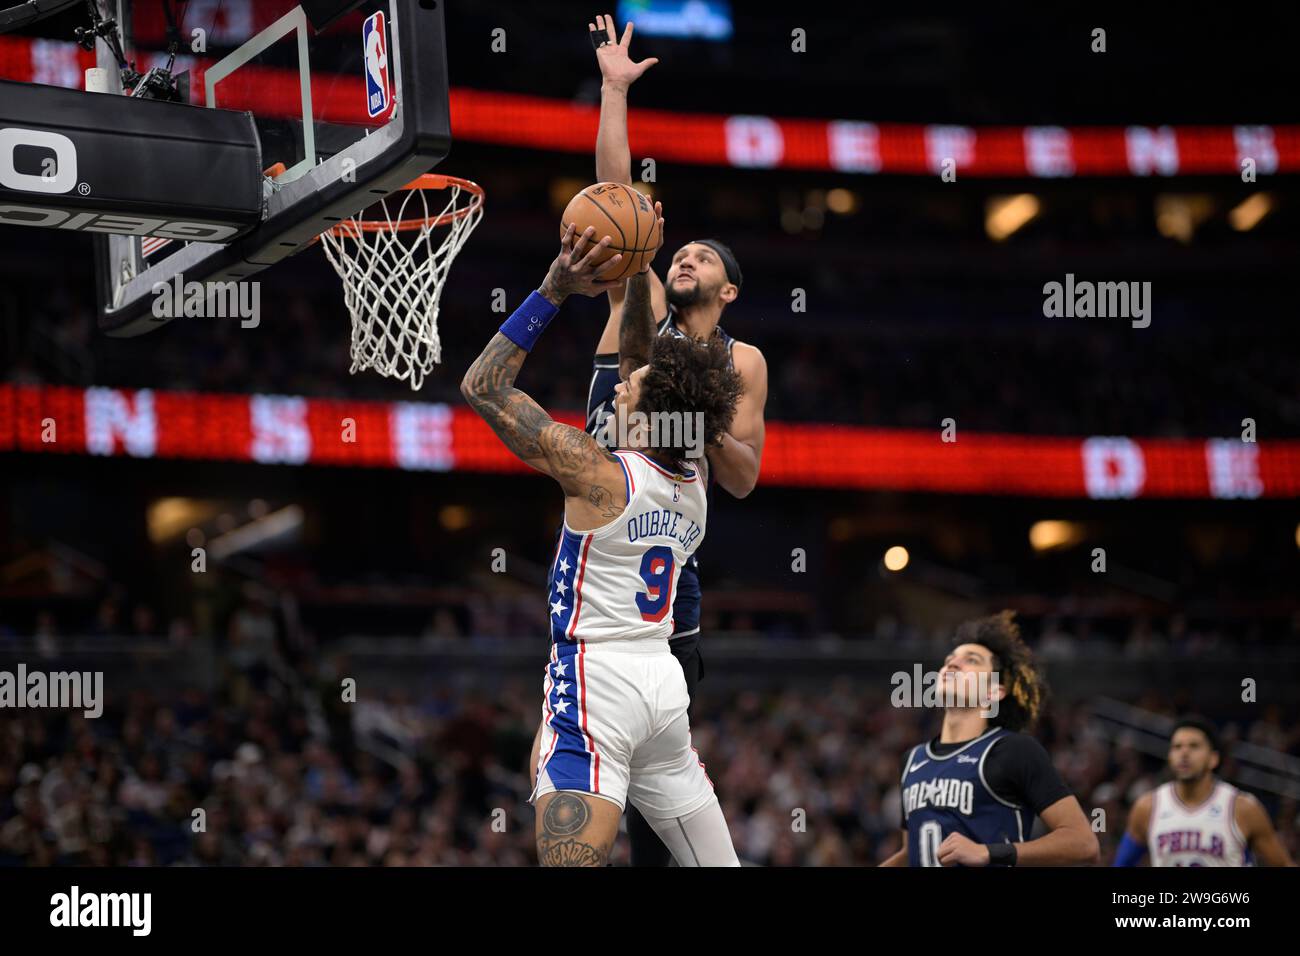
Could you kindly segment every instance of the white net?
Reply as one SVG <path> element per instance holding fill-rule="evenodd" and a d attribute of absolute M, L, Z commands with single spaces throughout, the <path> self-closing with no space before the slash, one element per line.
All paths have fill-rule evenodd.
<path fill-rule="evenodd" d="M 320 236 L 327 256 L 343 283 L 345 304 L 351 316 L 351 373 L 370 368 L 384 376 L 409 381 L 412 390 L 420 389 L 427 375 L 442 357 L 437 323 L 441 293 L 452 262 L 483 215 L 482 192 L 449 178 L 426 177 L 419 181 L 433 184 L 398 191 Z M 430 196 L 447 199 L 440 213 L 430 211 Z"/>

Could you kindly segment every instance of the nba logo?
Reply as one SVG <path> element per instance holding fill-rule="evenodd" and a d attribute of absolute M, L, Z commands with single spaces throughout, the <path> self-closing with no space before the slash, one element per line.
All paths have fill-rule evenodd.
<path fill-rule="evenodd" d="M 367 109 L 369 117 L 374 118 L 387 113 L 393 105 L 387 51 L 384 14 L 379 10 L 366 19 L 363 28 L 363 39 L 366 85 Z"/>

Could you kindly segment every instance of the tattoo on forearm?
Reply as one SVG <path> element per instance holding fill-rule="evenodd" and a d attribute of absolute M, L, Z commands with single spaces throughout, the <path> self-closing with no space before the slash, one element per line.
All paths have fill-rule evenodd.
<path fill-rule="evenodd" d="M 541 457 L 544 453 L 540 438 L 543 431 L 553 422 L 549 415 L 528 396 L 512 386 L 526 353 L 502 334 L 498 332 L 466 373 L 464 393 L 471 406 L 489 425 L 513 453 L 525 459 Z"/>
<path fill-rule="evenodd" d="M 526 460 L 545 457 L 550 463 L 552 475 L 562 481 L 578 477 L 602 459 L 617 462 L 616 458 L 582 430 L 557 423 L 528 395 L 512 386 L 526 353 L 503 335 L 498 332 L 467 372 L 461 389 L 469 403 L 514 454 Z"/>
<path fill-rule="evenodd" d="M 545 452 L 540 439 L 543 431 L 554 423 L 549 415 L 524 393 L 512 388 L 473 404 L 492 429 L 513 453 L 524 459 L 535 459 L 543 456 Z"/>
<path fill-rule="evenodd" d="M 493 337 L 469 369 L 465 377 L 469 392 L 475 394 L 496 392 L 512 386 L 527 353 L 499 331 Z"/>
<path fill-rule="evenodd" d="M 640 274 L 629 278 L 621 316 L 619 339 L 620 369 L 629 372 L 648 363 L 655 333 L 655 320 L 652 309 L 649 283 L 646 275 Z"/>

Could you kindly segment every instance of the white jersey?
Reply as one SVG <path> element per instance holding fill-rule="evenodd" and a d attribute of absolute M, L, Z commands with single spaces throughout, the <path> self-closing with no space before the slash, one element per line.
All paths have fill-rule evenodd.
<path fill-rule="evenodd" d="M 1217 781 L 1209 798 L 1199 806 L 1187 807 L 1179 797 L 1172 781 L 1157 787 L 1153 794 L 1147 844 L 1151 857 L 1151 865 L 1156 867 L 1179 866 L 1246 866 L 1247 845 L 1235 822 L 1235 807 L 1240 791 L 1226 782 Z"/>
<path fill-rule="evenodd" d="M 614 452 L 624 470 L 627 504 L 621 515 L 598 529 L 580 532 L 572 530 L 564 523 L 549 576 L 550 625 L 553 642 L 667 639 L 673 634 L 672 608 L 681 569 L 703 540 L 707 509 L 706 482 L 699 467 L 674 474 L 638 451 L 620 450 Z"/>

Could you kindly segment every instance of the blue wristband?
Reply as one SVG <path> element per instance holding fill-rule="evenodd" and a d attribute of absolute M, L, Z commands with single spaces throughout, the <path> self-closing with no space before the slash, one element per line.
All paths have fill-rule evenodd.
<path fill-rule="evenodd" d="M 531 351 L 541 333 L 560 309 L 538 292 L 534 291 L 524 302 L 500 327 L 500 332 L 518 346 L 526 351 Z"/>
<path fill-rule="evenodd" d="M 1113 864 L 1114 867 L 1135 867 L 1147 853 L 1147 847 L 1135 840 L 1126 832 L 1121 839 Z"/>

